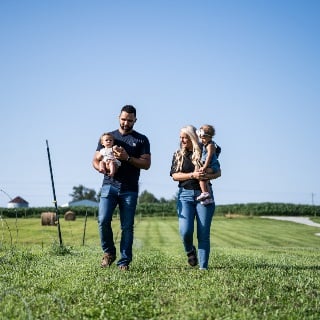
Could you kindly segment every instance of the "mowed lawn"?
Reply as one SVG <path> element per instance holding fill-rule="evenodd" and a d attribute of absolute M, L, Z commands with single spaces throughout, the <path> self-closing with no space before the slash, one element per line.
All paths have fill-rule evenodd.
<path fill-rule="evenodd" d="M 211 242 L 213 251 L 217 248 L 247 248 L 264 249 L 273 247 L 282 248 L 304 247 L 319 248 L 320 237 L 314 235 L 320 232 L 320 228 L 284 221 L 279 221 L 257 217 L 245 217 L 227 218 L 219 216 L 214 218 L 211 231 Z M 177 252 L 183 250 L 178 230 L 177 217 L 143 217 L 137 216 L 135 222 L 135 235 L 134 246 L 138 249 L 151 249 L 156 248 L 162 251 Z M 0 243 L 9 245 L 20 245 L 24 246 L 33 245 L 47 246 L 59 240 L 56 226 L 41 226 L 41 218 L 22 218 L 0 219 Z M 74 221 L 66 221 L 60 217 L 60 225 L 63 243 L 65 246 L 99 245 L 98 227 L 96 218 L 89 216 L 86 222 L 84 217 L 79 217 Z M 113 221 L 114 237 L 116 242 L 120 242 L 120 229 L 119 220 L 116 216 Z"/>
<path fill-rule="evenodd" d="M 129 272 L 120 272 L 114 265 L 107 269 L 100 269 L 101 250 L 99 242 L 97 222 L 93 217 L 88 218 L 86 225 L 83 217 L 72 221 L 60 220 L 64 250 L 59 251 L 57 226 L 41 226 L 41 219 L 1 219 L 0 239 L 0 269 L 1 281 L 0 304 L 0 319 L 225 319 L 319 319 L 320 305 L 320 237 L 315 235 L 320 229 L 296 223 L 253 217 L 224 218 L 218 216 L 214 218 L 212 229 L 210 267 L 208 271 L 202 271 L 188 266 L 181 242 L 176 217 L 136 217 L 135 227 L 134 258 Z M 113 222 L 116 245 L 119 250 L 120 233 L 119 221 L 116 217 Z"/>

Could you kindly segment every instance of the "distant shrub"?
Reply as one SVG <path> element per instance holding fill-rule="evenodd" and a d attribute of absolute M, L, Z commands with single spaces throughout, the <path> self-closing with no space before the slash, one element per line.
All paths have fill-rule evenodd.
<path fill-rule="evenodd" d="M 216 209 L 215 214 L 218 215 L 237 214 L 249 216 L 277 215 L 284 216 L 320 216 L 320 206 L 284 203 L 274 203 L 267 202 L 263 203 L 254 203 L 238 204 L 222 205 L 216 204 Z M 166 201 L 168 202 L 150 203 L 142 203 L 137 205 L 136 215 L 145 216 L 176 216 L 176 201 Z M 19 218 L 40 217 L 42 212 L 54 212 L 56 208 L 50 207 L 42 207 L 40 208 L 16 208 L 10 209 L 4 208 L 0 208 L 0 216 L 11 218 Z M 98 208 L 94 207 L 59 207 L 58 212 L 60 217 L 64 216 L 67 212 L 71 210 L 79 217 L 86 215 L 96 217 L 98 216 Z M 119 212 L 118 206 L 113 214 L 118 216 Z"/>

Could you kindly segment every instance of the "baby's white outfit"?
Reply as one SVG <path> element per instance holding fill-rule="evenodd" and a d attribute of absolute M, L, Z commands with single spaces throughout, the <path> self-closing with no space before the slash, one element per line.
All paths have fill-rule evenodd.
<path fill-rule="evenodd" d="M 121 161 L 115 158 L 113 151 L 113 150 L 114 149 L 105 147 L 99 150 L 100 153 L 103 157 L 102 161 L 107 162 L 109 160 L 111 160 L 115 162 L 118 167 L 121 166 Z"/>

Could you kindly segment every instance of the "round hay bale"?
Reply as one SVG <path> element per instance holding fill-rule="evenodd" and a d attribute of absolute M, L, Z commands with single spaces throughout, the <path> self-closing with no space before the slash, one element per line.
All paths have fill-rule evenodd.
<path fill-rule="evenodd" d="M 51 226 L 55 226 L 56 224 L 56 213 L 54 212 L 45 212 L 41 213 L 41 225 L 45 226 L 47 225 Z"/>
<path fill-rule="evenodd" d="M 65 220 L 68 221 L 74 221 L 76 220 L 76 216 L 75 212 L 71 211 L 67 211 L 64 216 Z"/>

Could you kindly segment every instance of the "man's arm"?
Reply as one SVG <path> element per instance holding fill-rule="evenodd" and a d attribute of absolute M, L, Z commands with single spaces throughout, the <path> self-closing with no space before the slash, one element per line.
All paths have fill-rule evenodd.
<path fill-rule="evenodd" d="M 115 157 L 119 160 L 126 161 L 132 165 L 138 168 L 147 170 L 150 168 L 151 164 L 151 155 L 149 154 L 143 154 L 138 158 L 129 156 L 127 152 L 124 148 L 120 147 L 116 148 L 114 150 Z"/>
<path fill-rule="evenodd" d="M 147 170 L 150 168 L 151 164 L 151 155 L 149 154 L 144 154 L 139 157 L 140 158 L 131 157 L 127 156 L 126 160 L 132 165 L 138 168 Z"/>

